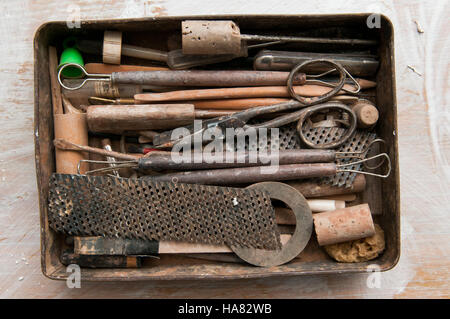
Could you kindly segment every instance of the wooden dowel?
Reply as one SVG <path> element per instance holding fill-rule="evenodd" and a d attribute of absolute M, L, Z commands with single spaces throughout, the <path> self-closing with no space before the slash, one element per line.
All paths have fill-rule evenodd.
<path fill-rule="evenodd" d="M 49 46 L 48 50 L 49 58 L 49 67 L 50 81 L 52 96 L 53 114 L 63 114 L 63 108 L 61 94 L 61 89 L 57 79 L 57 74 L 58 62 L 57 51 L 55 47 Z"/>
<path fill-rule="evenodd" d="M 217 99 L 250 98 L 261 98 L 265 97 L 274 98 L 289 98 L 290 95 L 286 86 L 268 86 L 264 87 L 246 87 L 226 88 L 210 89 L 188 90 L 182 90 L 160 93 L 141 93 L 134 95 L 135 100 L 143 102 L 170 101 Z M 333 89 L 331 88 L 318 85 L 303 85 L 301 86 L 294 86 L 294 90 L 298 95 L 312 97 L 322 95 Z M 354 89 L 351 85 L 345 84 L 344 88 L 352 90 Z M 341 90 L 340 94 L 345 94 L 345 92 Z M 370 86 L 367 82 L 366 86 Z"/>
<path fill-rule="evenodd" d="M 136 160 L 143 156 L 142 155 L 138 155 L 126 154 L 113 151 L 110 151 L 99 148 L 82 145 L 76 144 L 68 141 L 64 139 L 55 139 L 53 143 L 56 148 L 62 150 L 83 151 L 104 156 L 108 156 L 113 157 L 117 159 L 128 160 Z"/>
<path fill-rule="evenodd" d="M 165 70 L 169 69 L 166 67 L 146 66 L 130 65 L 117 65 L 98 63 L 85 63 L 85 68 L 88 73 L 99 74 L 108 74 L 114 72 L 140 71 L 150 71 Z"/>
<path fill-rule="evenodd" d="M 194 105 L 190 104 L 155 104 L 153 105 L 141 104 L 139 105 L 93 105 L 87 108 L 87 122 L 90 131 L 107 133 L 110 132 L 136 131 L 144 130 L 165 129 L 173 128 L 192 123 L 195 117 Z"/>

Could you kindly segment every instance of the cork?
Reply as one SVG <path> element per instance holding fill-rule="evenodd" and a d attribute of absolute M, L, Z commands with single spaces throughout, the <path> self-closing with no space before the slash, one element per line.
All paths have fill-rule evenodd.
<path fill-rule="evenodd" d="M 357 124 L 359 128 L 367 128 L 371 127 L 377 123 L 379 117 L 379 113 L 376 107 L 370 102 L 366 100 L 360 100 L 352 106 L 352 110 L 354 111 L 357 118 Z"/>
<path fill-rule="evenodd" d="M 88 133 L 86 117 L 86 113 L 72 113 L 70 114 L 54 114 L 54 119 L 55 139 L 61 138 L 73 143 L 81 145 L 88 145 Z M 62 150 L 57 148 L 55 149 L 56 163 L 56 172 L 66 174 L 77 174 L 78 165 L 80 160 L 87 158 L 83 152 Z M 80 168 L 80 173 L 84 173 L 88 168 L 87 163 L 83 163 Z"/>
<path fill-rule="evenodd" d="M 239 27 L 232 21 L 216 21 L 194 20 L 182 21 L 182 50 L 184 54 L 203 55 L 211 55 L 228 54 L 237 55 L 241 54 L 241 40 Z"/>
<path fill-rule="evenodd" d="M 368 204 L 363 204 L 354 206 L 327 212 L 319 213 L 313 215 L 314 224 L 318 242 L 320 246 L 334 244 L 368 237 L 375 235 L 375 229 L 370 210 Z"/>

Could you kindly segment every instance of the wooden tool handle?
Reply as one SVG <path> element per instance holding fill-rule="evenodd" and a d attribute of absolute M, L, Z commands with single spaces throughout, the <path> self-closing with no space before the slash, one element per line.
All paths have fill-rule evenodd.
<path fill-rule="evenodd" d="M 75 264 L 81 267 L 86 268 L 139 268 L 141 265 L 141 261 L 139 257 L 129 256 L 124 256 L 90 255 L 83 255 L 67 252 L 63 252 L 60 258 L 62 264 L 66 265 Z"/>
<path fill-rule="evenodd" d="M 323 163 L 335 161 L 335 152 L 330 150 L 316 150 L 303 149 L 299 150 L 281 150 L 275 154 L 269 154 L 265 152 L 228 152 L 209 154 L 211 153 L 192 153 L 188 161 L 181 162 L 173 159 L 179 154 L 168 152 L 152 152 L 139 161 L 139 168 L 143 170 L 150 169 L 184 170 L 207 169 L 212 169 L 238 167 L 245 167 L 269 165 L 275 161 L 278 164 L 283 165 L 305 163 Z"/>
<path fill-rule="evenodd" d="M 74 254 L 91 256 L 98 255 L 103 255 L 114 256 L 123 255 L 127 256 L 138 255 L 176 254 L 203 253 L 232 253 L 231 249 L 225 245 L 217 245 L 197 243 L 193 243 L 174 241 L 164 241 L 160 242 L 147 240 L 115 238 L 107 238 L 99 236 L 92 236 L 84 237 L 74 236 Z M 280 235 L 281 244 L 287 243 L 291 236 L 289 235 Z"/>
<path fill-rule="evenodd" d="M 147 66 L 127 65 L 115 65 L 99 63 L 85 63 L 85 68 L 88 73 L 99 74 L 109 74 L 115 72 L 146 71 L 169 70 L 165 67 Z"/>
<path fill-rule="evenodd" d="M 209 170 L 192 171 L 188 171 L 176 173 L 172 173 L 155 176 L 147 177 L 153 181 L 165 181 L 169 182 L 175 180 L 180 183 L 194 184 L 217 185 L 247 184 L 268 181 L 279 181 L 299 179 L 328 176 L 336 174 L 336 165 L 332 163 L 322 163 L 318 164 L 299 164 L 272 166 L 261 166 L 241 168 L 229 168 Z"/>
<path fill-rule="evenodd" d="M 277 104 L 289 101 L 289 99 L 285 98 L 245 98 L 243 99 L 236 99 L 206 100 L 202 100 L 186 101 L 186 103 L 192 103 L 196 109 L 204 109 L 209 110 L 214 109 L 223 110 L 221 109 L 236 110 L 241 110 L 258 106 L 264 106 Z"/>
<path fill-rule="evenodd" d="M 145 102 L 158 101 L 170 101 L 193 100 L 226 99 L 257 98 L 262 98 L 266 97 L 273 98 L 289 98 L 290 95 L 286 86 L 266 86 L 264 87 L 251 87 L 229 88 L 208 89 L 194 90 L 183 90 L 160 93 L 145 93 L 137 94 L 133 97 L 139 101 Z M 296 94 L 309 97 L 319 96 L 327 93 L 332 89 L 328 87 L 317 85 L 304 85 L 300 86 L 295 86 L 294 90 Z M 344 85 L 344 88 L 351 89 L 353 88 L 348 85 Z M 343 94 L 346 92 L 342 91 L 338 94 Z M 249 84 L 245 84 L 242 86 L 248 86 Z"/>
<path fill-rule="evenodd" d="M 242 86 L 265 86 L 282 85 L 286 83 L 288 78 L 289 72 L 265 71 L 224 71 L 175 70 L 171 71 L 149 71 L 127 72 L 115 72 L 111 74 L 112 83 L 127 84 L 153 85 L 166 86 L 215 86 L 219 87 Z M 294 80 L 296 84 L 303 84 L 306 80 L 306 74 L 298 73 Z"/>
<path fill-rule="evenodd" d="M 325 184 L 318 184 L 317 182 L 307 181 L 296 181 L 288 182 L 288 184 L 296 189 L 303 194 L 306 198 L 313 198 L 325 196 L 337 195 L 354 193 L 358 193 L 364 191 L 366 184 L 366 180 L 365 176 L 361 174 L 357 174 L 355 178 L 351 187 L 338 187 Z"/>
<path fill-rule="evenodd" d="M 139 105 L 94 105 L 87 108 L 87 121 L 90 132 L 121 132 L 129 130 L 133 131 L 140 130 L 167 129 L 189 124 L 195 119 L 194 106 L 191 104 L 160 104 L 150 105 L 143 104 Z"/>

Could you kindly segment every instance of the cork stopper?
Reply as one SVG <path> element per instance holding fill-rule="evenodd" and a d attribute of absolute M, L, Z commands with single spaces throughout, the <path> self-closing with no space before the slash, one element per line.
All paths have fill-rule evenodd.
<path fill-rule="evenodd" d="M 359 128 L 368 128 L 376 124 L 379 117 L 379 113 L 376 107 L 370 101 L 364 100 L 360 100 L 352 106 L 352 108 L 356 115 L 357 119 L 357 123 Z"/>
<path fill-rule="evenodd" d="M 313 215 L 315 230 L 318 242 L 320 246 L 334 244 L 368 237 L 375 235 L 375 229 L 370 209 L 367 203 L 327 212 L 319 213 Z"/>
<path fill-rule="evenodd" d="M 241 54 L 241 40 L 239 27 L 232 21 L 219 21 L 197 20 L 182 21 L 182 49 L 184 54 L 205 55 L 219 55 L 228 54 L 237 55 Z"/>

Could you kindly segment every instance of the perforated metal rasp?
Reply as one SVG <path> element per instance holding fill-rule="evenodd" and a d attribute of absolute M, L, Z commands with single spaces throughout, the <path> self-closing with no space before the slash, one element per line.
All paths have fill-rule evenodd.
<path fill-rule="evenodd" d="M 273 250 L 281 248 L 280 236 L 275 223 L 274 210 L 268 195 L 260 191 L 245 189 L 148 181 L 107 176 L 94 176 L 59 174 L 53 174 L 50 180 L 49 192 L 48 219 L 51 229 L 68 235 L 83 236 L 98 236 L 155 240 L 171 240 L 215 244 L 224 244 L 245 247 L 261 248 Z"/>
<path fill-rule="evenodd" d="M 376 134 L 366 131 L 356 130 L 350 138 L 340 147 L 335 151 L 340 152 L 360 152 L 368 148 L 370 142 L 376 139 Z M 357 174 L 350 172 L 339 172 L 333 176 L 325 177 L 319 179 L 321 183 L 329 184 L 333 186 L 340 187 L 351 187 L 355 178 Z M 332 128 L 337 130 L 330 131 L 331 128 L 325 128 L 327 134 L 322 133 L 322 136 L 337 134 L 342 134 L 345 129 L 337 128 Z M 342 158 L 335 161 L 336 164 L 345 164 L 356 161 L 358 160 L 354 158 Z M 361 171 L 363 168 L 363 164 L 357 164 L 346 167 L 346 169 Z M 320 134 L 317 135 L 320 137 Z"/>
<path fill-rule="evenodd" d="M 301 149 L 301 143 L 299 135 L 296 129 L 296 122 L 279 127 L 279 138 L 273 141 L 272 140 L 271 130 L 267 129 L 267 136 L 258 136 L 257 142 L 256 144 L 254 140 L 251 145 L 246 139 L 245 150 L 249 150 L 260 151 L 271 149 L 277 144 L 279 145 L 279 150 L 297 149 Z M 248 123 L 253 124 L 257 124 L 262 123 L 262 120 L 253 120 Z"/>

